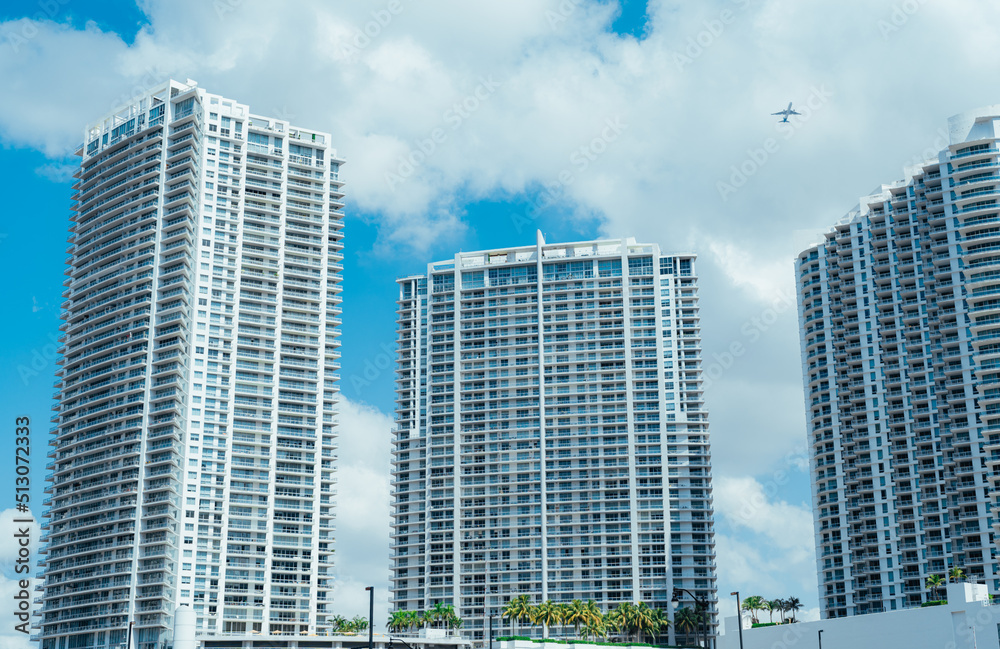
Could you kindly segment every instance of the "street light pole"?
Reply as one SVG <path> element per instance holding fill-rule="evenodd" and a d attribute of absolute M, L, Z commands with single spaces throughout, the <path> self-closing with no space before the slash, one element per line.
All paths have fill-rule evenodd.
<path fill-rule="evenodd" d="M 820 629 L 819 631 L 818 629 L 818 649 L 822 649 L 822 634 L 824 630 Z"/>
<path fill-rule="evenodd" d="M 493 623 L 494 615 L 492 612 L 489 616 L 489 649 L 493 649 L 493 636 L 494 638 Z"/>
<path fill-rule="evenodd" d="M 373 623 L 374 601 L 374 586 L 369 586 L 364 589 L 369 592 L 370 596 L 369 630 L 368 649 L 374 649 L 373 640 Z"/>
<path fill-rule="evenodd" d="M 742 621 L 742 615 L 740 597 L 738 591 L 735 591 L 730 594 L 736 596 L 737 602 L 738 623 L 739 639 L 739 643 L 740 649 L 743 649 Z"/>
<path fill-rule="evenodd" d="M 674 587 L 671 600 L 675 605 L 679 604 L 680 594 L 685 593 L 695 601 L 696 605 L 696 612 L 700 607 L 702 614 L 701 619 L 705 649 L 709 649 L 708 630 L 708 614 L 709 610 L 707 600 L 700 598 L 692 592 L 686 589 Z"/>

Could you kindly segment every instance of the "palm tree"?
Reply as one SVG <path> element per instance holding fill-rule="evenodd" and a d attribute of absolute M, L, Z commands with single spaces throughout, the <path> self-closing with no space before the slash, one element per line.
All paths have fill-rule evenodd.
<path fill-rule="evenodd" d="M 335 632 L 341 632 L 346 630 L 346 626 L 348 622 L 345 617 L 339 615 L 335 615 L 328 620 L 332 627 Z"/>
<path fill-rule="evenodd" d="M 795 617 L 795 613 L 803 607 L 800 601 L 797 597 L 791 597 L 786 600 L 787 610 L 792 613 L 791 619 L 792 623 L 796 621 Z"/>
<path fill-rule="evenodd" d="M 651 630 L 651 624 L 647 618 L 649 609 L 645 604 L 636 605 L 629 602 L 622 602 L 614 609 L 608 612 L 605 618 L 609 626 L 628 636 L 634 633 L 636 637 L 644 631 Z"/>
<path fill-rule="evenodd" d="M 772 600 L 773 610 L 779 613 L 779 623 L 784 624 L 784 615 L 786 608 L 787 604 L 785 600 L 778 598 L 779 599 Z"/>
<path fill-rule="evenodd" d="M 694 635 L 697 643 L 697 634 L 701 621 L 701 617 L 691 607 L 684 607 L 677 610 L 674 615 L 674 621 L 675 629 L 685 635 Z"/>
<path fill-rule="evenodd" d="M 604 616 L 598 604 L 591 599 L 586 602 L 585 607 L 587 614 L 587 622 L 602 621 Z"/>
<path fill-rule="evenodd" d="M 507 605 L 503 610 L 501 614 L 502 618 L 510 619 L 512 626 L 512 635 L 517 635 L 516 630 L 516 624 L 527 620 L 530 621 L 532 608 L 529 595 L 523 594 L 510 600 Z"/>
<path fill-rule="evenodd" d="M 607 630 L 614 631 L 623 631 L 625 623 L 623 617 L 623 610 L 621 604 L 619 607 L 609 610 L 604 617 L 604 622 Z"/>
<path fill-rule="evenodd" d="M 455 612 L 453 606 L 449 605 L 447 609 L 446 617 L 444 619 L 445 626 L 449 629 L 456 630 L 462 627 L 463 621 Z"/>
<path fill-rule="evenodd" d="M 645 602 L 641 602 L 634 606 L 634 619 L 638 642 L 643 643 L 646 634 L 653 636 L 657 635 L 659 631 L 659 616 Z"/>
<path fill-rule="evenodd" d="M 945 581 L 941 576 L 937 575 L 930 575 L 927 579 L 926 583 L 926 587 L 930 590 L 932 594 L 936 593 L 945 582 Z"/>
<path fill-rule="evenodd" d="M 582 601 L 578 599 L 562 606 L 562 621 L 566 624 L 572 624 L 574 628 L 575 637 L 579 637 L 580 626 L 586 622 L 589 616 L 588 610 L 586 606 Z"/>
<path fill-rule="evenodd" d="M 773 614 L 778 608 L 778 600 L 764 600 L 762 608 L 769 613 L 769 623 L 773 623 Z"/>
<path fill-rule="evenodd" d="M 607 638 L 608 626 L 603 616 L 596 618 L 592 617 L 585 623 L 582 630 L 584 639 L 589 639 L 590 637 L 599 638 Z"/>
<path fill-rule="evenodd" d="M 461 622 L 456 613 L 453 605 L 449 604 L 444 607 L 443 612 L 441 616 L 442 628 L 453 628 L 452 626 L 457 619 L 460 625 Z"/>
<path fill-rule="evenodd" d="M 386 627 L 391 632 L 398 632 L 406 629 L 409 624 L 410 618 L 408 611 L 400 610 L 391 612 Z"/>
<path fill-rule="evenodd" d="M 543 638 L 548 638 L 550 627 L 554 625 L 558 625 L 561 621 L 561 610 L 560 606 L 550 600 L 546 600 L 533 608 L 532 623 L 543 625 Z"/>
<path fill-rule="evenodd" d="M 603 615 L 598 605 L 592 599 L 583 605 L 584 615 L 583 625 L 584 637 L 588 638 L 592 635 L 596 637 L 606 637 L 607 630 Z"/>
<path fill-rule="evenodd" d="M 954 581 L 955 583 L 959 583 L 964 580 L 966 576 L 964 572 L 961 568 L 955 567 L 949 570 L 949 581 Z"/>
<path fill-rule="evenodd" d="M 447 617 L 450 607 L 453 614 L 453 607 L 446 605 L 439 601 L 425 614 L 425 617 L 429 615 L 429 620 L 432 624 L 439 621 L 444 621 Z"/>
<path fill-rule="evenodd" d="M 658 643 L 661 635 L 668 630 L 670 623 L 665 611 L 659 608 L 650 609 L 655 629 L 653 634 L 655 643 Z"/>
<path fill-rule="evenodd" d="M 621 613 L 621 625 L 620 630 L 625 632 L 627 636 L 638 630 L 637 617 L 634 603 L 628 602 L 623 602 L 617 606 Z"/>
<path fill-rule="evenodd" d="M 764 597 L 757 595 L 747 597 L 743 601 L 743 609 L 749 611 L 751 615 L 752 624 L 759 624 L 759 620 L 756 614 L 756 612 L 764 609 Z"/>

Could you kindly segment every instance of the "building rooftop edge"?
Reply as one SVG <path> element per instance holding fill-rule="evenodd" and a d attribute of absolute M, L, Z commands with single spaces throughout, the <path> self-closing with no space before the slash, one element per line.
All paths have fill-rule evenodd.
<path fill-rule="evenodd" d="M 947 119 L 949 140 L 945 148 L 952 147 L 981 139 L 988 139 L 993 136 L 979 137 L 979 132 L 974 126 L 990 121 L 1000 121 L 1000 103 L 971 109 L 952 115 Z M 843 217 L 832 226 L 824 231 L 824 235 L 835 232 L 838 226 L 849 225 L 865 214 L 867 210 L 863 207 L 865 199 L 878 197 L 887 193 L 892 189 L 906 186 L 928 165 L 941 164 L 940 160 L 928 158 L 922 161 L 904 166 L 902 179 L 879 185 L 875 190 L 861 197 L 858 203 Z M 817 242 L 801 250 L 796 256 L 797 258 L 819 248 L 822 243 Z"/>

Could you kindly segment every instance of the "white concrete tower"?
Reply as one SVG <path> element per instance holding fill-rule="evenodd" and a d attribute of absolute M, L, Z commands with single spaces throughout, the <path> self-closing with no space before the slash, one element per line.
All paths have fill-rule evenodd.
<path fill-rule="evenodd" d="M 133 624 L 132 644 L 139 649 L 162 649 L 170 643 L 176 607 L 189 604 L 199 631 L 311 633 L 324 626 L 332 591 L 333 506 L 343 203 L 338 160 L 329 135 L 251 113 L 247 105 L 210 93 L 191 82 L 169 81 L 105 116 L 86 129 L 75 191 L 63 306 L 62 345 L 44 532 L 42 605 L 37 622 L 42 649 L 120 648 Z"/>
<path fill-rule="evenodd" d="M 825 618 L 913 607 L 940 595 L 926 589 L 926 578 L 955 570 L 1000 592 L 991 507 L 1000 451 L 1000 267 L 1000 105 L 953 117 L 949 122 L 951 143 L 935 159 L 906 170 L 906 180 L 879 187 L 833 228 L 823 243 L 801 252 L 796 265 L 808 432 L 813 454 L 812 477 L 821 608 Z"/>
<path fill-rule="evenodd" d="M 669 610 L 672 588 L 688 589 L 715 607 L 716 589 L 711 470 L 707 414 L 704 410 L 697 280 L 693 254 L 662 254 L 658 246 L 624 239 L 548 245 L 539 234 L 536 245 L 457 254 L 453 259 L 428 265 L 426 274 L 399 280 L 397 427 L 394 435 L 392 600 L 395 610 L 426 610 L 439 603 L 454 606 L 468 635 L 481 641 L 488 619 L 514 597 L 526 593 L 534 602 L 594 599 L 605 611 L 623 602 L 639 602 Z"/>

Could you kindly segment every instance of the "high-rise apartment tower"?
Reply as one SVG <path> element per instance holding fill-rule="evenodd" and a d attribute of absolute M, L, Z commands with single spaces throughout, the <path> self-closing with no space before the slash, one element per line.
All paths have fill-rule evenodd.
<path fill-rule="evenodd" d="M 516 596 L 527 593 L 534 602 L 594 599 L 605 611 L 622 602 L 643 602 L 669 611 L 673 588 L 683 589 L 711 604 L 713 631 L 716 589 L 711 469 L 707 417 L 704 406 L 697 279 L 693 254 L 662 254 L 658 246 L 625 239 L 549 245 L 538 235 L 537 245 L 458 254 L 451 260 L 429 264 L 425 275 L 399 279 L 397 413 L 393 450 L 392 606 L 397 610 L 426 610 L 438 603 L 454 606 L 468 635 L 482 640 L 488 617 Z M 679 591 L 682 604 L 693 606 L 689 593 Z"/>
<path fill-rule="evenodd" d="M 161 649 L 170 644 L 175 607 L 189 603 L 203 632 L 313 633 L 323 629 L 331 607 L 334 468 L 343 205 L 338 159 L 328 134 L 250 113 L 249 107 L 187 83 L 168 81 L 120 107 L 86 129 L 75 190 L 66 273 L 57 404 L 53 423 L 41 566 L 44 577 L 39 639 L 42 649 L 119 648 L 129 639 L 138 649 Z"/>
<path fill-rule="evenodd" d="M 800 253 L 796 266 L 808 431 L 812 452 L 812 478 L 821 609 L 825 618 L 913 607 L 941 595 L 926 588 L 927 578 L 956 570 L 1000 592 L 991 500 L 1000 456 L 1000 244 L 1000 105 L 956 116 L 949 121 L 950 144 L 933 160 L 906 169 L 906 179 L 880 188 L 867 197 L 826 235 L 824 242 Z"/>

